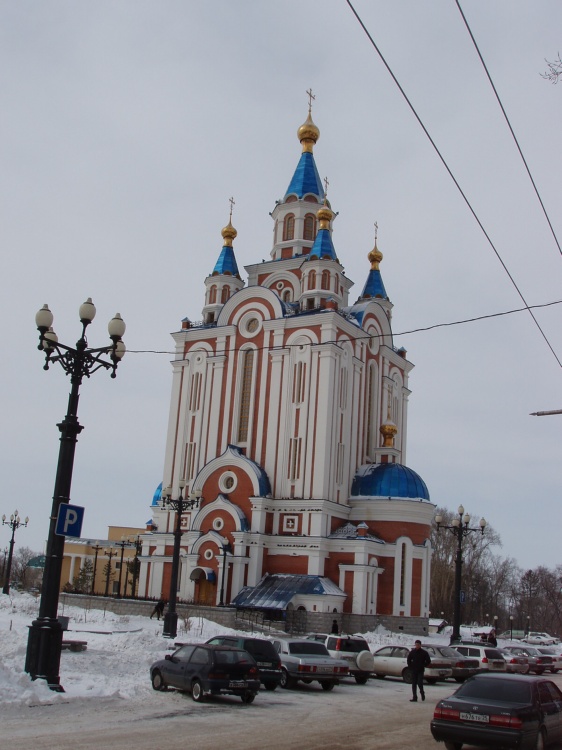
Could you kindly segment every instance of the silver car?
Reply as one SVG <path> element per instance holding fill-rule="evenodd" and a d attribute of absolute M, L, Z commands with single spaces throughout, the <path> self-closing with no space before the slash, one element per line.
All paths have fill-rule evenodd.
<path fill-rule="evenodd" d="M 377 678 L 382 679 L 387 676 L 401 677 L 406 683 L 411 684 L 413 677 L 411 668 L 407 665 L 407 658 L 411 648 L 399 645 L 394 646 L 384 646 L 373 653 L 374 663 L 373 670 Z M 424 674 L 424 678 L 429 684 L 452 677 L 452 668 L 448 662 L 441 660 L 425 668 Z"/>
<path fill-rule="evenodd" d="M 347 662 L 341 659 L 332 658 L 325 646 L 321 643 L 306 639 L 285 639 L 274 641 L 274 645 L 279 655 L 281 662 L 282 672 L 280 684 L 282 688 L 294 688 L 300 680 L 307 685 L 317 680 L 325 691 L 332 690 L 339 680 L 349 675 L 349 666 Z"/>
<path fill-rule="evenodd" d="M 366 684 L 373 671 L 374 661 L 368 643 L 362 636 L 341 634 L 330 634 L 314 633 L 306 637 L 307 638 L 324 644 L 332 657 L 345 660 L 349 666 L 350 673 L 358 684 Z"/>

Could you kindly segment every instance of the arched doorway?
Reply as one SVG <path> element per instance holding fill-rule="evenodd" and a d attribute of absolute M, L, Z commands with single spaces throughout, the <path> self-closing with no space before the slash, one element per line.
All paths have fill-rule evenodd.
<path fill-rule="evenodd" d="M 217 593 L 216 578 L 216 574 L 211 568 L 203 567 L 197 567 L 192 572 L 189 579 L 195 582 L 194 603 L 208 606 L 212 606 L 216 604 Z"/>

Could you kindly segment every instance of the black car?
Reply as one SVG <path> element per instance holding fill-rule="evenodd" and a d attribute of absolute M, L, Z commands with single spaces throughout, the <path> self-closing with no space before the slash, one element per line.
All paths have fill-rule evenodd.
<path fill-rule="evenodd" d="M 453 695 L 437 704 L 430 726 L 434 739 L 445 742 L 446 750 L 460 750 L 463 744 L 491 747 L 514 748 L 533 750 L 543 750 L 548 743 L 560 743 L 562 739 L 562 693 L 552 681 L 541 677 L 506 674 L 487 674 L 483 673 L 470 678 L 459 687 Z"/>
<path fill-rule="evenodd" d="M 277 652 L 272 642 L 262 638 L 229 636 L 216 636 L 207 641 L 208 644 L 230 646 L 228 647 L 242 649 L 248 652 L 254 659 L 258 667 L 261 681 L 267 690 L 275 690 L 280 683 L 282 675 L 281 663 Z"/>
<path fill-rule="evenodd" d="M 166 654 L 165 658 L 152 664 L 150 671 L 152 686 L 155 690 L 164 690 L 171 687 L 190 692 L 194 701 L 201 702 L 206 695 L 234 694 L 241 697 L 243 703 L 252 703 L 258 691 L 260 683 L 258 668 L 252 656 L 244 650 L 206 644 L 185 644 L 171 654 Z"/>

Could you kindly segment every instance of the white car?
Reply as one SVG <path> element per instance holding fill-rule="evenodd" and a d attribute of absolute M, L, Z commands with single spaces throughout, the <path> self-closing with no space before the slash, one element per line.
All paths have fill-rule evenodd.
<path fill-rule="evenodd" d="M 506 662 L 500 650 L 489 646 L 469 643 L 455 644 L 454 648 L 465 656 L 478 659 L 480 664 L 481 671 L 506 672 Z"/>
<path fill-rule="evenodd" d="M 384 646 L 373 653 L 373 659 L 374 663 L 373 670 L 377 678 L 382 679 L 387 676 L 400 677 L 407 683 L 411 685 L 412 679 L 412 671 L 407 662 L 407 658 L 411 649 L 407 647 L 395 645 L 396 646 Z M 446 660 L 438 660 L 432 658 L 432 664 L 424 670 L 424 677 L 427 682 L 432 684 L 440 680 L 444 680 L 452 676 L 453 672 L 450 663 Z"/>
<path fill-rule="evenodd" d="M 538 646 L 535 648 L 542 654 L 546 656 L 550 656 L 552 658 L 553 662 L 551 667 L 549 667 L 551 673 L 556 673 L 562 669 L 562 654 L 558 653 L 553 647 Z"/>
<path fill-rule="evenodd" d="M 531 645 L 545 645 L 543 646 L 553 645 L 557 643 L 558 639 L 552 636 L 547 633 L 541 632 L 533 632 L 531 631 L 525 636 L 520 640 Z"/>

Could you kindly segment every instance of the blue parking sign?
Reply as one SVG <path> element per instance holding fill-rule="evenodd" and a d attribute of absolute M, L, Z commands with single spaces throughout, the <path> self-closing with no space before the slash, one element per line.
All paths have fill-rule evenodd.
<path fill-rule="evenodd" d="M 72 505 L 66 503 L 62 503 L 59 507 L 55 532 L 58 535 L 72 537 L 80 537 L 84 514 L 84 507 Z"/>

